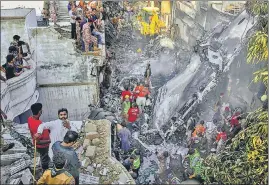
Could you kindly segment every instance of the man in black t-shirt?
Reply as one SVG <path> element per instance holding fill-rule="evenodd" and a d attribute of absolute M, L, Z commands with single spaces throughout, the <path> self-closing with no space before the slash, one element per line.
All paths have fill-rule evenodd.
<path fill-rule="evenodd" d="M 7 63 L 4 65 L 2 66 L 5 67 L 6 73 L 6 78 L 7 80 L 12 78 L 16 76 L 18 76 L 24 71 L 22 71 L 18 73 L 15 70 L 15 69 L 14 65 L 15 59 L 13 55 L 7 55 L 6 60 L 7 58 Z"/>

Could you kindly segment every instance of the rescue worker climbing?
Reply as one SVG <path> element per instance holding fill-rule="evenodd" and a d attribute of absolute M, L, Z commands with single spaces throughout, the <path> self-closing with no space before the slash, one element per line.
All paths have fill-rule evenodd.
<path fill-rule="evenodd" d="M 130 154 L 133 156 L 135 156 L 132 167 L 132 171 L 136 173 L 138 177 L 139 173 L 138 174 L 140 167 L 142 159 L 142 157 L 140 155 L 140 151 L 136 149 Z"/>
<path fill-rule="evenodd" d="M 127 121 L 127 116 L 128 118 L 127 114 L 128 116 L 128 112 L 131 106 L 131 103 L 129 98 L 131 98 L 127 95 L 126 94 L 125 99 L 122 104 L 122 115 L 125 121 Z"/>
<path fill-rule="evenodd" d="M 192 175 L 189 176 L 190 179 L 195 177 L 196 178 L 200 178 L 201 170 L 201 166 L 202 162 L 201 159 L 200 154 L 197 149 L 190 149 L 187 156 L 186 155 L 185 159 L 189 159 L 189 161 L 190 167 L 193 171 Z"/>
<path fill-rule="evenodd" d="M 149 86 L 150 89 L 151 87 L 151 79 L 150 81 L 151 74 L 151 70 L 150 63 L 148 63 L 146 68 L 144 76 L 145 78 L 145 84 Z"/>
<path fill-rule="evenodd" d="M 126 128 L 126 124 L 123 123 L 122 126 L 121 130 L 119 131 L 118 135 L 120 139 L 120 148 L 125 152 L 123 153 L 127 153 L 130 149 L 130 144 L 131 134 L 130 130 Z"/>

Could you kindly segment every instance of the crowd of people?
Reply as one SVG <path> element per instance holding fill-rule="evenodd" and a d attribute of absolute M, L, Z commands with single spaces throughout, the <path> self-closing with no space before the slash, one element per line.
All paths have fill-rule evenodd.
<path fill-rule="evenodd" d="M 219 100 L 215 106 L 215 113 L 213 116 L 212 121 L 207 121 L 201 120 L 197 123 L 192 117 L 188 120 L 186 126 L 187 132 L 186 132 L 189 149 L 189 152 L 185 159 L 188 159 L 190 165 L 189 167 L 191 171 L 185 173 L 189 174 L 189 178 L 194 178 L 202 180 L 201 174 L 202 162 L 201 151 L 205 148 L 206 154 L 214 155 L 220 153 L 223 149 L 225 145 L 228 140 L 233 138 L 244 126 L 245 120 L 243 111 L 239 109 L 237 110 L 232 109 L 231 105 L 224 103 L 224 94 L 221 92 Z M 206 143 L 206 147 L 203 147 L 204 143 Z"/>
<path fill-rule="evenodd" d="M 97 1 L 90 1 L 87 3 L 84 1 L 79 1 L 78 3 L 75 1 L 70 1 L 67 6 L 69 17 L 70 15 L 71 31 L 71 39 L 77 40 L 76 41 L 76 45 L 77 43 L 78 48 L 85 52 L 92 51 L 100 50 L 101 46 L 104 45 L 104 38 L 102 38 L 102 34 L 104 27 L 104 25 L 102 25 L 102 20 L 104 20 L 104 11 L 102 7 L 98 5 Z"/>
<path fill-rule="evenodd" d="M 148 106 L 151 98 L 150 93 L 151 79 L 150 81 L 151 71 L 150 64 L 148 63 L 145 73 L 144 77 L 145 77 L 144 81 L 138 82 L 132 91 L 129 89 L 132 87 L 125 87 L 121 94 L 122 110 L 122 115 L 123 121 L 120 126 L 118 133 L 118 137 L 120 141 L 120 147 L 123 153 L 128 157 L 124 159 L 123 164 L 130 173 L 135 180 L 138 176 L 138 172 L 141 164 L 142 158 L 140 155 L 140 151 L 136 149 L 132 150 L 131 145 L 132 133 L 134 129 L 140 129 L 139 119 L 145 110 L 145 106 Z"/>
<path fill-rule="evenodd" d="M 13 40 L 10 44 L 10 46 L 8 49 L 8 54 L 6 57 L 6 63 L 1 66 L 1 72 L 5 74 L 5 77 L 1 75 L 1 81 L 7 82 L 5 81 L 12 78 L 13 78 L 20 75 L 24 72 L 24 69 L 29 69 L 32 67 L 29 65 L 24 65 L 28 63 L 27 62 L 25 57 L 29 54 L 30 54 L 30 50 L 29 45 L 25 42 L 20 40 L 20 36 L 19 35 L 15 35 L 13 36 Z"/>
<path fill-rule="evenodd" d="M 79 170 L 81 166 L 81 163 L 78 158 L 77 154 L 75 150 L 80 146 L 77 141 L 79 137 L 79 130 L 72 122 L 68 120 L 68 110 L 64 108 L 58 110 L 58 119 L 48 122 L 43 122 L 40 118 L 42 114 L 42 107 L 43 107 L 41 103 L 36 103 L 31 106 L 32 115 L 28 119 L 28 127 L 33 140 L 33 144 L 39 154 L 42 170 L 42 175 L 38 180 L 37 178 L 35 184 L 79 184 Z M 1 138 L 1 145 L 2 153 L 14 147 L 14 143 L 7 143 Z M 4 122 L 3 118 L 8 119 L 7 115 L 1 110 L 1 125 L 2 127 Z"/>

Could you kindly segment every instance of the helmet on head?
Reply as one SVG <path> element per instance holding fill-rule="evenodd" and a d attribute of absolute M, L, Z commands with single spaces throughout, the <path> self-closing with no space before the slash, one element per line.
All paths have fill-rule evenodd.
<path fill-rule="evenodd" d="M 263 95 L 262 97 L 261 95 L 261 101 L 264 102 L 267 100 L 267 95 Z"/>

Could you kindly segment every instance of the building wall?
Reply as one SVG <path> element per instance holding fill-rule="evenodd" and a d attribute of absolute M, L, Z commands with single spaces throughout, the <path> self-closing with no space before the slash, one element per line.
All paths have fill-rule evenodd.
<path fill-rule="evenodd" d="M 40 94 L 38 101 L 44 105 L 44 112 L 42 116 L 42 121 L 49 121 L 57 118 L 57 110 L 62 107 L 69 109 L 69 116 L 71 120 L 82 120 L 86 118 L 86 113 L 90 110 L 88 106 L 90 104 L 96 104 L 98 100 L 98 88 L 97 77 L 93 74 L 96 74 L 96 69 L 95 64 L 91 62 L 93 58 L 84 56 L 74 50 L 73 40 L 64 38 L 56 31 L 52 28 L 37 28 L 32 31 L 32 37 L 31 42 L 36 45 L 36 52 L 34 53 L 34 57 L 37 63 L 37 82 L 39 86 L 38 90 Z"/>

